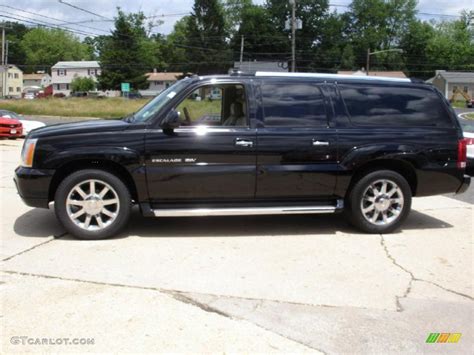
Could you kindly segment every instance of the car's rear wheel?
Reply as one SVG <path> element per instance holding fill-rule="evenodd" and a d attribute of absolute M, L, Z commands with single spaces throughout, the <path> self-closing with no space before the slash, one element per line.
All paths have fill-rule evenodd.
<path fill-rule="evenodd" d="M 356 182 L 347 197 L 348 213 L 349 221 L 355 226 L 361 230 L 368 233 L 388 233 L 393 231 L 398 228 L 407 216 L 411 208 L 411 189 L 405 178 L 401 175 L 393 171 L 385 170 L 371 172 Z"/>
<path fill-rule="evenodd" d="M 90 240 L 110 237 L 118 233 L 126 224 L 130 216 L 131 200 L 129 190 L 119 178 L 108 172 L 92 169 L 78 171 L 65 178 L 58 188 L 55 195 L 55 211 L 58 218 L 68 232 L 78 238 Z"/>

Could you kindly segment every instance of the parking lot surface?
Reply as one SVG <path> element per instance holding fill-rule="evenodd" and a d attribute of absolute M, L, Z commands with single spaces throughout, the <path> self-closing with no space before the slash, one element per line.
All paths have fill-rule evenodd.
<path fill-rule="evenodd" d="M 396 233 L 387 235 L 360 234 L 345 223 L 341 215 L 313 216 L 309 215 L 193 218 L 145 219 L 136 210 L 126 231 L 116 238 L 102 241 L 78 241 L 66 234 L 51 211 L 29 208 L 22 203 L 12 181 L 14 167 L 18 166 L 21 141 L 1 140 L 0 145 L 1 182 L 2 334 L 2 353 L 38 351 L 71 352 L 168 351 L 205 352 L 384 353 L 434 352 L 472 354 L 474 317 L 473 296 L 473 200 L 462 201 L 446 196 L 415 199 L 412 212 L 402 229 Z M 30 344 L 19 335 L 31 339 L 93 339 L 92 343 L 79 345 Z M 458 343 L 426 344 L 429 333 L 463 333 Z"/>

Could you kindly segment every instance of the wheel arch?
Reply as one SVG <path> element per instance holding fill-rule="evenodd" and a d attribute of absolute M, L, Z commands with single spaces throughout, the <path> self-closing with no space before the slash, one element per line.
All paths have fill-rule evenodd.
<path fill-rule="evenodd" d="M 348 192 L 350 192 L 355 183 L 361 179 L 364 176 L 374 171 L 381 170 L 390 170 L 398 173 L 404 177 L 407 181 L 410 187 L 413 196 L 416 196 L 417 187 L 418 181 L 415 168 L 411 163 L 405 160 L 399 159 L 377 159 L 365 163 L 355 169 L 349 185 Z"/>
<path fill-rule="evenodd" d="M 133 178 L 128 170 L 118 163 L 107 159 L 80 159 L 71 161 L 62 165 L 58 168 L 53 176 L 49 187 L 48 196 L 48 202 L 53 201 L 56 192 L 59 185 L 63 180 L 64 178 L 77 171 L 88 169 L 95 169 L 105 171 L 113 174 L 123 181 L 129 191 L 132 198 L 135 202 L 138 202 L 138 194 L 135 182 L 134 182 Z"/>

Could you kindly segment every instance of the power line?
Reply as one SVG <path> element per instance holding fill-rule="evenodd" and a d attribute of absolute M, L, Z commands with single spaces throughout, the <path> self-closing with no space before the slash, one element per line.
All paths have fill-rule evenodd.
<path fill-rule="evenodd" d="M 110 20 L 110 19 L 97 13 L 93 12 L 83 8 L 77 6 L 69 3 L 63 0 L 58 0 L 59 2 L 60 3 L 71 7 L 83 12 L 88 13 L 101 18 L 105 19 Z"/>

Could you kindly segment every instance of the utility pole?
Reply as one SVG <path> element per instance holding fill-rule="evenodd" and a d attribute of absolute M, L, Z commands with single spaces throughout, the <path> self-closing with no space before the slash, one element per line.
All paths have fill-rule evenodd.
<path fill-rule="evenodd" d="M 240 57 L 240 68 L 242 67 L 243 61 L 244 44 L 244 37 L 242 34 L 241 38 L 241 42 Z"/>
<path fill-rule="evenodd" d="M 290 4 L 292 5 L 292 14 L 291 23 L 292 43 L 292 64 L 291 71 L 294 72 L 296 71 L 296 42 L 295 38 L 296 30 L 296 18 L 295 14 L 296 6 L 296 0 L 290 0 Z"/>
<path fill-rule="evenodd" d="M 3 22 L 2 27 L 2 52 L 1 61 L 2 69 L 1 67 L 2 79 L 2 91 L 1 96 L 4 97 L 5 97 L 5 91 L 6 81 L 5 79 L 7 74 L 6 71 L 7 70 L 5 64 L 5 25 Z"/>

